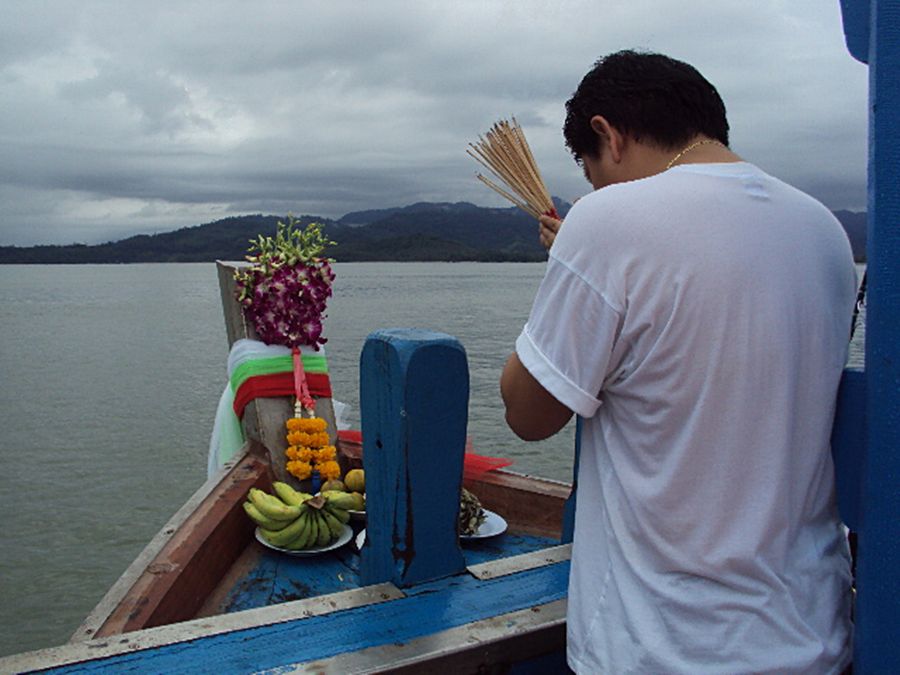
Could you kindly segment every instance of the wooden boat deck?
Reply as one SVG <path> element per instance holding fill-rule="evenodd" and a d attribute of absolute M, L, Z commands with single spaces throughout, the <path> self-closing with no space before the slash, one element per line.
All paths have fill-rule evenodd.
<path fill-rule="evenodd" d="M 199 618 L 265 607 L 275 604 L 318 597 L 323 595 L 360 588 L 360 555 L 354 544 L 355 537 L 364 527 L 364 523 L 354 523 L 354 539 L 341 548 L 315 557 L 287 555 L 267 548 L 252 540 L 197 614 Z M 558 545 L 558 541 L 548 537 L 508 532 L 493 538 L 462 542 L 463 553 L 468 567 L 546 549 Z"/>
<path fill-rule="evenodd" d="M 564 669 L 565 616 L 570 547 L 560 543 L 568 485 L 503 471 L 492 472 L 465 483 L 479 494 L 485 507 L 505 517 L 510 528 L 498 537 L 460 543 L 465 563 L 461 571 L 407 586 L 390 582 L 365 584 L 361 574 L 362 555 L 350 544 L 317 557 L 290 556 L 259 545 L 240 504 L 250 486 L 270 487 L 271 469 L 252 442 L 245 451 L 194 496 L 150 544 L 67 645 L 0 660 L 0 672 L 44 671 L 49 672 L 254 672 L 276 668 L 294 672 L 340 673 L 363 672 L 416 672 L 437 667 L 454 672 L 477 672 L 487 664 L 522 673 Z"/>
<path fill-rule="evenodd" d="M 367 670 L 377 663 L 377 671 L 414 672 L 427 661 L 429 667 L 465 668 L 466 663 L 483 663 L 488 654 L 498 664 L 515 653 L 516 660 L 547 653 L 547 645 L 558 644 L 564 633 L 565 599 L 569 568 L 567 547 L 557 547 L 474 566 L 466 573 L 401 590 L 388 583 L 346 591 L 323 597 L 290 602 L 263 610 L 247 610 L 230 615 L 234 620 L 213 622 L 202 619 L 88 643 L 69 647 L 68 657 L 75 660 L 45 672 L 192 672 L 241 673 L 279 668 L 297 672 L 346 673 Z M 339 556 L 323 556 L 317 572 L 333 571 L 345 565 Z M 519 637 L 512 645 L 510 634 Z"/>
<path fill-rule="evenodd" d="M 459 672 L 475 672 L 489 663 L 523 673 L 562 669 L 570 546 L 558 544 L 568 486 L 500 471 L 485 475 L 474 484 L 485 497 L 485 506 L 509 517 L 509 530 L 497 537 L 460 543 L 466 563 L 462 572 L 402 588 L 390 582 L 364 585 L 360 575 L 361 556 L 352 543 L 318 556 L 290 556 L 259 545 L 235 495 L 244 495 L 248 485 L 268 486 L 268 466 L 251 452 L 240 457 L 186 505 L 183 517 L 176 514 L 122 582 L 131 588 L 110 594 L 111 609 L 99 606 L 96 620 L 88 619 L 76 641 L 66 646 L 0 660 L 0 670 L 60 672 L 197 672 L 238 673 L 282 669 L 293 672 L 340 673 L 363 672 L 416 672 L 437 667 Z M 503 514 L 504 503 L 529 486 L 528 508 Z M 212 561 L 217 561 L 221 574 L 214 579 Z M 541 512 L 541 519 L 529 515 L 530 508 Z"/>

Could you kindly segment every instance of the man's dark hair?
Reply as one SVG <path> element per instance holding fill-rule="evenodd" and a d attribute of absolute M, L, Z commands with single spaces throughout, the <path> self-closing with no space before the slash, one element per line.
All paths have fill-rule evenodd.
<path fill-rule="evenodd" d="M 700 133 L 727 145 L 729 128 L 724 104 L 715 87 L 690 65 L 663 55 L 626 50 L 611 54 L 597 61 L 566 104 L 567 114 L 563 130 L 567 146 L 577 161 L 584 156 L 598 158 L 598 139 L 589 122 L 594 115 L 602 115 L 617 130 L 639 140 L 666 149 L 676 149 Z"/>

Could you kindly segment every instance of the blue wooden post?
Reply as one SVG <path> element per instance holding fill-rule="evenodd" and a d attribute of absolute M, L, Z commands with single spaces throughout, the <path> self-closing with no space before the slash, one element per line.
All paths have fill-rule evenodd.
<path fill-rule="evenodd" d="M 847 47 L 855 58 L 869 65 L 869 159 L 867 251 L 868 295 L 866 309 L 866 381 L 867 451 L 862 474 L 856 586 L 857 594 L 854 673 L 900 672 L 900 623 L 898 575 L 900 568 L 900 186 L 900 34 L 900 4 L 895 0 L 841 0 Z"/>
<path fill-rule="evenodd" d="M 838 393 L 835 418 L 831 438 L 831 445 L 834 464 L 837 499 L 841 520 L 854 532 L 858 534 L 860 527 L 862 476 L 867 442 L 865 373 L 861 370 L 848 368 L 844 370 Z"/>
<path fill-rule="evenodd" d="M 571 491 L 564 505 L 561 544 L 572 543 L 574 538 L 575 516 L 577 501 L 577 485 L 580 460 L 581 443 L 583 423 L 583 418 L 576 416 L 576 425 L 574 446 L 574 462 L 572 486 Z"/>
<path fill-rule="evenodd" d="M 402 587 L 455 574 L 465 570 L 465 561 L 458 542 L 457 526 L 466 435 L 469 380 L 465 351 L 457 340 L 444 334 L 414 329 L 391 329 L 370 333 L 362 351 L 360 369 L 360 396 L 367 503 L 366 543 L 361 554 L 360 578 L 365 585 L 389 581 Z"/>

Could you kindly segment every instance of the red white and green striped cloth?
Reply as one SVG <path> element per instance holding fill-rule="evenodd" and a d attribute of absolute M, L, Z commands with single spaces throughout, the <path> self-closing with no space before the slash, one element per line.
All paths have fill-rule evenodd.
<path fill-rule="evenodd" d="M 220 399 L 210 443 L 208 462 L 208 476 L 212 474 L 233 457 L 244 443 L 240 419 L 247 404 L 256 398 L 265 397 L 294 396 L 295 391 L 292 352 L 290 348 L 278 345 L 269 345 L 259 341 L 239 338 L 232 346 L 228 359 L 228 382 Z M 320 346 L 317 351 L 310 347 L 301 348 L 301 358 L 310 394 L 315 397 L 331 397 L 332 393 L 324 348 Z"/>

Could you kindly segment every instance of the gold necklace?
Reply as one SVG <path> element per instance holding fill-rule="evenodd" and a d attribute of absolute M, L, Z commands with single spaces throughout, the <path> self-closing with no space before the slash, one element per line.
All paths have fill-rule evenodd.
<path fill-rule="evenodd" d="M 666 171 L 671 168 L 677 160 L 681 158 L 685 154 L 699 146 L 707 144 L 713 144 L 725 147 L 720 141 L 713 139 L 702 139 L 704 140 L 697 141 L 691 144 L 679 152 L 669 161 L 665 168 Z"/>

